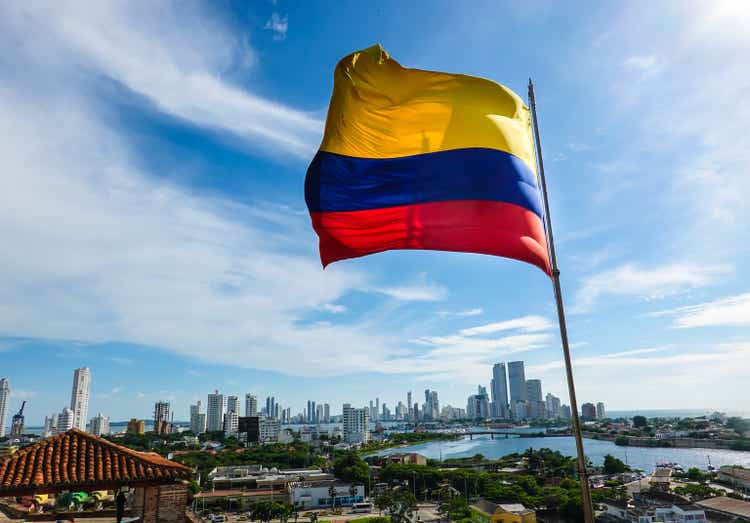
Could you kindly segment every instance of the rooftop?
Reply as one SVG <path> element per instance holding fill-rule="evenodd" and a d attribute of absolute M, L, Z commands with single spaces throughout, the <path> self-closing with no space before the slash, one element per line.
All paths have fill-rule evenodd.
<path fill-rule="evenodd" d="M 38 493 L 52 493 L 64 490 L 86 490 L 112 488 L 127 485 L 163 484 L 192 477 L 192 470 L 188 467 L 166 459 L 155 453 L 138 452 L 76 429 L 69 431 L 24 447 L 13 454 L 0 459 L 0 497 Z"/>
<path fill-rule="evenodd" d="M 746 518 L 750 518 L 750 502 L 743 501 L 725 496 L 721 496 L 719 497 L 711 498 L 696 502 L 697 505 L 703 508 L 735 516 L 740 516 Z"/>

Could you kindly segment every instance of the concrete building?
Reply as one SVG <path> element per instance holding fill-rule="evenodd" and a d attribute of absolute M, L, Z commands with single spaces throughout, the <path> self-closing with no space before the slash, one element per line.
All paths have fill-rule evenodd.
<path fill-rule="evenodd" d="M 508 419 L 510 418 L 507 382 L 505 363 L 495 363 L 492 370 L 493 377 L 491 381 L 492 409 L 492 415 L 499 418 Z"/>
<path fill-rule="evenodd" d="M 55 413 L 49 416 L 45 416 L 45 420 L 44 425 L 42 437 L 45 438 L 51 437 L 57 433 L 58 419 L 59 415 Z"/>
<path fill-rule="evenodd" d="M 718 480 L 733 486 L 738 490 L 742 490 L 748 494 L 750 491 L 750 470 L 739 467 L 727 466 L 721 466 L 718 475 Z"/>
<path fill-rule="evenodd" d="M 96 417 L 92 418 L 90 422 L 90 432 L 95 435 L 98 436 L 109 434 L 110 430 L 110 422 L 109 417 L 104 416 L 100 412 Z"/>
<path fill-rule="evenodd" d="M 327 424 L 328 423 L 330 423 L 330 418 L 331 420 L 330 413 L 330 405 L 327 403 L 324 404 L 323 415 L 324 417 L 323 422 Z"/>
<path fill-rule="evenodd" d="M 153 429 L 157 434 L 166 434 L 170 432 L 170 403 L 166 401 L 160 400 L 155 403 L 154 409 L 153 420 L 154 420 Z"/>
<path fill-rule="evenodd" d="M 234 412 L 237 416 L 241 415 L 239 398 L 236 396 L 227 396 L 226 401 L 226 412 Z"/>
<path fill-rule="evenodd" d="M 605 407 L 603 402 L 598 402 L 596 405 L 596 415 L 597 419 L 604 419 L 606 418 L 606 414 Z"/>
<path fill-rule="evenodd" d="M 367 443 L 370 439 L 370 435 L 369 422 L 370 424 L 369 412 L 367 408 L 353 408 L 348 403 L 343 405 L 343 438 L 346 443 Z"/>
<path fill-rule="evenodd" d="M 280 422 L 278 418 L 267 418 L 260 418 L 260 425 L 259 429 L 260 437 L 260 442 L 273 442 L 278 441 L 278 437 L 280 432 Z"/>
<path fill-rule="evenodd" d="M 225 437 L 237 435 L 238 431 L 239 415 L 233 410 L 229 410 L 225 413 L 223 426 L 223 430 Z"/>
<path fill-rule="evenodd" d="M 0 437 L 4 437 L 6 434 L 8 407 L 10 394 L 9 381 L 6 377 L 5 378 L 0 379 Z"/>
<path fill-rule="evenodd" d="M 532 402 L 538 402 L 543 401 L 542 392 L 541 380 L 537 379 L 530 379 L 525 381 L 526 387 L 526 400 Z"/>
<path fill-rule="evenodd" d="M 545 402 L 546 416 L 553 419 L 561 416 L 561 402 L 559 398 L 549 393 L 545 396 Z"/>
<path fill-rule="evenodd" d="M 750 522 L 750 502 L 740 500 L 725 496 L 719 496 L 694 503 L 704 509 L 709 517 L 714 518 L 718 521 Z"/>
<path fill-rule="evenodd" d="M 126 433 L 129 434 L 141 435 L 145 434 L 145 422 L 134 418 L 129 421 L 127 426 Z"/>
<path fill-rule="evenodd" d="M 306 482 L 297 482 L 290 484 L 289 488 L 290 494 L 290 501 L 293 506 L 297 506 L 302 510 L 306 510 L 314 508 L 335 507 L 347 506 L 364 501 L 365 490 L 363 485 L 352 486 L 351 484 L 342 483 L 335 480 L 324 480 L 326 481 Z M 332 500 L 329 490 L 332 486 L 335 494 Z"/>
<path fill-rule="evenodd" d="M 75 415 L 74 411 L 70 407 L 65 407 L 59 415 L 58 418 L 56 432 L 58 433 L 62 433 L 66 432 L 74 427 Z"/>
<path fill-rule="evenodd" d="M 572 415 L 571 411 L 570 406 L 566 405 L 561 405 L 560 412 L 560 417 L 563 419 L 571 419 Z"/>
<path fill-rule="evenodd" d="M 226 404 L 225 397 L 216 389 L 213 394 L 208 395 L 207 403 L 206 422 L 206 430 L 210 432 L 223 430 L 223 421 L 226 410 Z"/>
<path fill-rule="evenodd" d="M 250 393 L 245 394 L 245 417 L 253 417 L 258 415 L 258 408 L 257 397 Z"/>
<path fill-rule="evenodd" d="M 466 414 L 469 419 L 486 419 L 491 416 L 490 403 L 485 388 L 479 385 L 477 393 L 468 397 L 467 403 Z"/>
<path fill-rule="evenodd" d="M 516 408 L 519 402 L 526 402 L 526 389 L 524 363 L 523 361 L 508 362 L 508 376 L 510 397 L 511 409 L 511 413 L 514 419 L 523 419 L 523 417 L 519 417 Z"/>
<path fill-rule="evenodd" d="M 408 420 L 413 420 L 415 419 L 413 406 L 412 397 L 412 391 L 408 391 L 407 396 Z"/>
<path fill-rule="evenodd" d="M 596 411 L 596 407 L 591 403 L 584 403 L 581 407 L 581 417 L 585 420 L 593 420 L 597 418 Z"/>
<path fill-rule="evenodd" d="M 200 400 L 195 404 L 190 406 L 190 431 L 197 435 L 206 432 L 206 414 L 202 412 L 202 404 Z"/>
<path fill-rule="evenodd" d="M 73 412 L 74 416 L 73 421 L 73 427 L 77 428 L 82 431 L 86 431 L 86 426 L 89 402 L 89 391 L 91 379 L 91 374 L 90 369 L 86 367 L 75 369 L 71 395 L 70 408 Z"/>

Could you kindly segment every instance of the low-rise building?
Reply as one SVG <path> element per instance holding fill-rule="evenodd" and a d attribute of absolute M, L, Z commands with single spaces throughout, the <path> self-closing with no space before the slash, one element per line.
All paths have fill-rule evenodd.
<path fill-rule="evenodd" d="M 699 501 L 694 503 L 704 509 L 710 517 L 724 518 L 722 520 L 745 522 L 750 522 L 750 502 L 743 501 L 726 496 L 720 496 Z"/>
<path fill-rule="evenodd" d="M 536 523 L 536 514 L 534 510 L 528 509 L 521 504 L 516 503 L 512 504 L 496 504 L 480 498 L 476 503 L 470 505 L 471 514 L 471 518 L 474 523 Z"/>
<path fill-rule="evenodd" d="M 289 496 L 292 505 L 300 507 L 303 510 L 322 507 L 336 507 L 349 505 L 364 501 L 365 490 L 363 485 L 358 485 L 354 486 L 350 484 L 341 483 L 335 480 L 325 480 L 327 481 L 304 482 L 298 482 L 290 483 L 289 488 Z M 333 499 L 330 494 L 331 486 L 335 490 L 335 495 Z"/>
<path fill-rule="evenodd" d="M 402 464 L 425 465 L 427 464 L 427 458 L 423 455 L 416 453 L 396 453 L 384 456 L 380 459 L 383 464 Z"/>
<path fill-rule="evenodd" d="M 333 475 L 326 473 L 319 469 L 287 469 L 267 468 L 260 465 L 247 465 L 243 466 L 218 467 L 209 472 L 208 477 L 215 489 L 229 490 L 236 489 L 259 490 L 287 490 L 290 483 L 298 481 L 306 481 L 310 482 L 334 479 Z"/>
<path fill-rule="evenodd" d="M 721 466 L 717 478 L 720 481 L 732 485 L 735 489 L 742 490 L 747 492 L 750 491 L 750 470 L 741 467 L 729 466 Z"/>
<path fill-rule="evenodd" d="M 672 469 L 668 468 L 657 468 L 649 480 L 649 485 L 653 488 L 660 491 L 667 492 L 670 490 L 671 484 Z"/>

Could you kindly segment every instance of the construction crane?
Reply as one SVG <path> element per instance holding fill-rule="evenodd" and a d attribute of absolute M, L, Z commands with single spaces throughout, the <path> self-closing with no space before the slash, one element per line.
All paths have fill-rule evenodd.
<path fill-rule="evenodd" d="M 24 417 L 23 412 L 25 407 L 26 401 L 23 401 L 20 409 L 17 414 L 14 415 L 12 419 L 11 436 L 19 436 L 23 434 L 25 429 L 24 426 Z"/>

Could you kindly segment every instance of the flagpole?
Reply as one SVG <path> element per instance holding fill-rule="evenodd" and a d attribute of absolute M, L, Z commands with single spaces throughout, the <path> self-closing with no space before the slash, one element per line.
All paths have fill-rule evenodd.
<path fill-rule="evenodd" d="M 529 78 L 528 92 L 534 131 L 537 162 L 542 191 L 552 275 L 561 338 L 569 393 L 572 421 L 577 451 L 577 463 L 582 492 L 582 498 L 584 518 L 584 523 L 594 523 L 592 503 L 586 467 L 585 457 L 573 376 L 568 337 L 560 281 L 560 273 L 557 264 L 549 206 L 547 189 L 544 169 L 536 108 L 534 86 Z"/>

